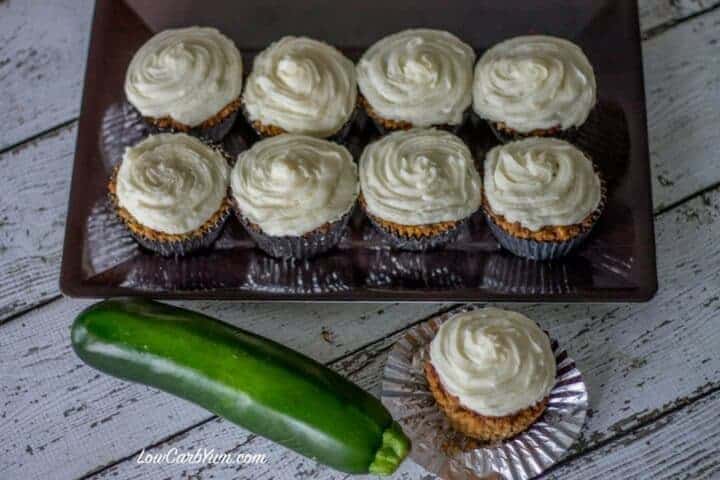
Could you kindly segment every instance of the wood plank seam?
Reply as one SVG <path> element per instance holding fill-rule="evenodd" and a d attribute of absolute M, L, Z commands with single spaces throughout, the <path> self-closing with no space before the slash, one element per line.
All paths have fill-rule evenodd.
<path fill-rule="evenodd" d="M 720 8 L 720 3 L 704 8 L 689 14 L 678 18 L 672 18 L 663 23 L 648 29 L 641 31 L 641 39 L 644 41 L 664 33 L 669 30 L 681 24 Z"/>

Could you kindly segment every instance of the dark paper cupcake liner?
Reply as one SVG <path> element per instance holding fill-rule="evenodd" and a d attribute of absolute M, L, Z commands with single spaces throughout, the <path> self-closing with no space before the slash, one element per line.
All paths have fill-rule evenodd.
<path fill-rule="evenodd" d="M 583 243 L 591 233 L 592 227 L 569 240 L 560 242 L 555 242 L 547 241 L 543 242 L 515 237 L 506 232 L 494 222 L 491 216 L 486 213 L 485 216 L 487 223 L 491 231 L 503 248 L 518 256 L 534 260 L 551 260 L 563 257 L 569 254 Z"/>
<path fill-rule="evenodd" d="M 458 221 L 452 229 L 446 231 L 432 236 L 416 237 L 407 237 L 399 236 L 388 230 L 375 220 L 372 215 L 366 215 L 372 224 L 390 244 L 394 248 L 401 250 L 414 251 L 426 251 L 436 249 L 451 243 L 458 237 L 462 230 L 466 226 L 469 217 Z"/>
<path fill-rule="evenodd" d="M 220 122 L 212 127 L 205 128 L 197 127 L 192 128 L 186 133 L 206 141 L 215 142 L 220 142 L 231 130 L 237 118 L 239 111 L 239 107 Z M 177 133 L 182 131 L 171 127 L 167 128 L 160 127 L 154 124 L 143 116 L 131 103 L 127 102 L 132 113 L 142 118 L 148 128 L 148 132 L 152 134 L 159 133 Z"/>
<path fill-rule="evenodd" d="M 358 108 L 356 107 L 351 114 L 349 118 L 343 126 L 335 133 L 328 137 L 324 137 L 323 139 L 344 145 L 352 129 L 358 113 Z M 263 139 L 272 137 L 271 135 L 267 135 L 261 132 L 259 129 L 255 128 L 254 123 L 251 119 L 246 109 L 243 104 L 242 109 L 244 117 L 249 125 L 259 138 Z"/>
<path fill-rule="evenodd" d="M 520 133 L 522 132 L 513 131 L 513 133 L 508 133 L 500 130 L 496 127 L 495 122 L 490 121 L 486 121 L 496 138 L 503 143 L 508 143 L 513 141 L 536 137 L 539 138 L 558 138 L 572 143 L 577 137 L 579 130 L 576 126 L 565 130 L 562 130 L 555 134 L 542 136 Z"/>
<path fill-rule="evenodd" d="M 213 244 L 220 235 L 226 222 L 230 215 L 229 207 L 215 224 L 201 236 L 190 236 L 186 239 L 169 242 L 154 240 L 137 233 L 130 228 L 123 222 L 133 238 L 143 247 L 151 251 L 167 257 L 174 256 L 183 256 L 193 252 L 207 248 Z"/>
<path fill-rule="evenodd" d="M 239 209 L 235 208 L 235 212 L 238 219 L 259 248 L 271 256 L 278 258 L 293 258 L 300 259 L 312 257 L 328 251 L 337 245 L 345 234 L 347 225 L 351 216 L 352 210 L 336 221 L 330 224 L 328 228 L 323 230 L 317 229 L 302 236 L 272 236 L 264 233 L 255 225 L 248 221 L 242 214 Z"/>

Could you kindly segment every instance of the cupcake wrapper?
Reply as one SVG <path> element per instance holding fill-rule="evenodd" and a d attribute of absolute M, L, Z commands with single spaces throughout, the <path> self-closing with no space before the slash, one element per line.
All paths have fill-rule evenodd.
<path fill-rule="evenodd" d="M 455 125 L 445 124 L 437 125 L 433 125 L 427 128 L 435 128 L 449 132 L 453 134 L 457 135 L 468 120 L 472 111 L 469 107 L 463 114 L 463 119 L 460 124 Z M 377 119 L 367 113 L 366 115 L 372 122 L 375 127 L 382 136 L 400 129 L 389 129 L 384 127 Z"/>
<path fill-rule="evenodd" d="M 486 221 L 490 229 L 494 236 L 503 248 L 518 256 L 534 260 L 552 260 L 566 256 L 583 243 L 591 233 L 592 228 L 567 241 L 557 242 L 543 242 L 515 237 L 506 232 L 494 222 L 490 216 L 485 214 Z"/>
<path fill-rule="evenodd" d="M 468 218 L 458 221 L 456 226 L 450 230 L 435 235 L 417 238 L 413 237 L 405 237 L 399 236 L 387 230 L 370 215 L 366 215 L 372 224 L 392 246 L 397 249 L 411 251 L 426 251 L 438 248 L 453 242 L 459 235 L 463 227 L 467 224 Z"/>
<path fill-rule="evenodd" d="M 497 139 L 503 143 L 508 143 L 514 141 L 532 137 L 536 137 L 535 135 L 525 134 L 515 131 L 510 134 L 500 130 L 495 126 L 495 122 L 487 121 L 488 125 Z M 579 129 L 575 127 L 573 127 L 566 130 L 562 130 L 556 134 L 546 136 L 541 138 L 556 138 L 565 140 L 572 143 L 577 137 Z"/>
<path fill-rule="evenodd" d="M 474 308 L 462 307 L 437 316 L 410 329 L 391 349 L 383 373 L 381 400 L 401 426 L 412 442 L 411 459 L 432 473 L 448 480 L 462 480 L 499 477 L 510 480 L 525 480 L 535 477 L 559 461 L 578 438 L 584 425 L 588 409 L 588 392 L 582 376 L 574 362 L 555 340 L 550 340 L 557 364 L 556 382 L 550 393 L 547 407 L 541 417 L 525 431 L 507 440 L 489 444 L 471 440 L 451 428 L 447 419 L 437 406 L 429 389 L 423 369 L 431 342 L 441 324 L 456 313 Z"/>
<path fill-rule="evenodd" d="M 187 133 L 203 140 L 213 142 L 220 142 L 229 132 L 232 128 L 238 116 L 239 110 L 238 108 L 219 123 L 212 127 L 207 128 L 195 127 L 190 129 Z M 131 104 L 127 102 L 134 115 L 138 115 L 144 121 L 148 128 L 149 133 L 153 134 L 158 133 L 175 133 L 180 131 L 173 128 L 161 128 L 144 118 L 138 110 Z"/>
<path fill-rule="evenodd" d="M 345 124 L 335 133 L 323 139 L 337 143 L 344 144 L 346 141 L 354 123 L 358 113 L 358 108 L 356 107 Z M 254 127 L 253 122 L 243 104 L 242 110 L 245 118 L 252 129 L 261 139 L 270 138 L 271 136 L 264 134 L 258 129 Z"/>
<path fill-rule="evenodd" d="M 126 226 L 132 236 L 142 247 L 166 257 L 175 256 L 182 256 L 208 247 L 213 244 L 220 235 L 226 222 L 230 215 L 230 208 L 224 214 L 203 236 L 192 236 L 186 239 L 180 241 L 166 242 L 150 239 L 142 235 L 138 234 Z"/>
<path fill-rule="evenodd" d="M 298 259 L 309 258 L 325 252 L 336 246 L 340 241 L 345 233 L 352 211 L 347 213 L 340 219 L 332 223 L 325 232 L 314 231 L 302 236 L 272 236 L 258 230 L 235 208 L 236 216 L 259 248 L 271 256 L 278 258 L 294 258 Z"/>

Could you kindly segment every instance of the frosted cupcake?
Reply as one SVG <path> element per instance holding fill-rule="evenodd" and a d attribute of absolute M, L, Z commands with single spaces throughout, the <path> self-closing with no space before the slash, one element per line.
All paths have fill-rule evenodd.
<path fill-rule="evenodd" d="M 367 146 L 361 156 L 359 170 L 361 190 L 360 204 L 372 223 L 390 242 L 394 247 L 407 250 L 425 250 L 441 246 L 455 239 L 463 225 L 481 204 L 481 180 L 470 151 L 460 138 L 450 133 L 435 129 L 414 129 L 409 131 L 394 132 Z"/>
<path fill-rule="evenodd" d="M 144 118 L 151 125 L 161 131 L 180 131 L 218 141 L 224 137 L 231 128 L 239 110 L 243 68 L 241 55 L 231 40 L 213 28 L 190 27 L 162 31 L 146 42 L 134 56 L 127 69 L 125 81 L 125 93 L 129 102 Z"/>
<path fill-rule="evenodd" d="M 586 120 L 596 101 L 596 81 L 593 68 L 585 54 L 578 46 L 567 40 L 549 36 L 536 35 L 517 37 L 501 42 L 485 52 L 476 65 L 473 88 L 473 108 L 476 114 L 487 121 L 498 137 L 503 141 L 531 136 L 571 137 Z"/>
<path fill-rule="evenodd" d="M 287 36 L 273 43 L 255 58 L 252 71 L 247 80 L 243 100 L 246 116 L 255 130 L 264 137 L 287 133 L 296 133 L 322 138 L 342 138 L 349 130 L 357 99 L 356 77 L 353 63 L 334 47 L 320 41 L 304 37 Z"/>
<path fill-rule="evenodd" d="M 219 235 L 231 209 L 227 196 L 229 169 L 225 157 L 196 138 L 182 133 L 172 134 L 154 134 L 126 150 L 121 163 L 112 176 L 109 186 L 110 195 L 119 217 L 136 240 L 143 246 L 161 255 L 183 255 L 210 245 Z"/>
<path fill-rule="evenodd" d="M 358 86 L 362 95 L 360 102 L 368 115 L 382 131 L 427 127 L 457 128 L 462 124 L 472 101 L 472 83 L 475 54 L 472 48 L 450 33 L 441 30 L 421 29 L 410 29 L 385 37 L 369 48 L 363 55 L 357 65 Z"/>
<path fill-rule="evenodd" d="M 555 259 L 568 254 L 585 240 L 601 215 L 605 201 L 605 187 L 597 170 L 590 159 L 580 150 L 566 141 L 549 138 L 530 138 L 495 147 L 487 153 L 484 164 L 484 179 L 483 206 L 490 229 L 502 246 L 516 255 L 537 260 Z"/>
<path fill-rule="evenodd" d="M 556 363 L 548 336 L 531 320 L 520 313 L 492 308 L 484 308 L 456 314 L 442 324 L 430 345 L 429 358 L 425 364 L 425 374 L 431 391 L 438 405 L 447 417 L 454 429 L 470 437 L 484 441 L 496 441 L 509 438 L 529 428 L 544 413 L 556 376 Z"/>
<path fill-rule="evenodd" d="M 358 195 L 357 168 L 349 151 L 341 145 L 329 141 L 293 134 L 284 134 L 256 142 L 253 147 L 239 155 L 231 174 L 231 194 L 237 217 L 260 248 L 274 257 L 287 258 L 306 258 L 327 251 L 336 245 L 341 239 Z"/>

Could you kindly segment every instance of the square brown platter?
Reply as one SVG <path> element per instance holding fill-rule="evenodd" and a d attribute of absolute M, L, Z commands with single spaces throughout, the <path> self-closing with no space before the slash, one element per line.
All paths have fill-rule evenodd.
<path fill-rule="evenodd" d="M 608 0 L 526 2 L 519 0 L 490 1 L 366 0 L 359 2 L 268 0 L 173 0 L 101 0 L 96 3 L 70 197 L 61 275 L 61 291 L 72 297 L 136 295 L 173 299 L 184 298 L 303 301 L 646 301 L 656 292 L 657 284 L 641 50 L 636 2 Z M 126 147 L 147 133 L 125 104 L 123 88 L 125 70 L 134 52 L 157 30 L 191 25 L 215 26 L 234 40 L 244 55 L 244 72 L 250 71 L 254 54 L 285 34 L 308 35 L 335 45 L 355 61 L 368 46 L 383 36 L 409 27 L 429 27 L 449 30 L 474 47 L 478 54 L 500 40 L 520 34 L 541 33 L 563 36 L 581 45 L 596 69 L 600 102 L 575 142 L 592 156 L 610 185 L 607 208 L 591 237 L 576 254 L 560 261 L 538 262 L 517 258 L 501 250 L 478 214 L 456 242 L 443 250 L 424 253 L 391 251 L 357 211 L 347 235 L 336 250 L 312 260 L 286 261 L 273 259 L 258 251 L 234 218 L 227 226 L 221 238 L 209 251 L 184 258 L 163 258 L 140 249 L 122 228 L 107 200 L 107 180 Z M 484 123 L 472 117 L 459 132 L 480 161 L 496 141 Z M 236 154 L 257 139 L 241 118 L 225 141 L 225 148 Z M 361 117 L 354 125 L 349 147 L 356 157 L 366 143 L 379 135 L 371 124 Z"/>

